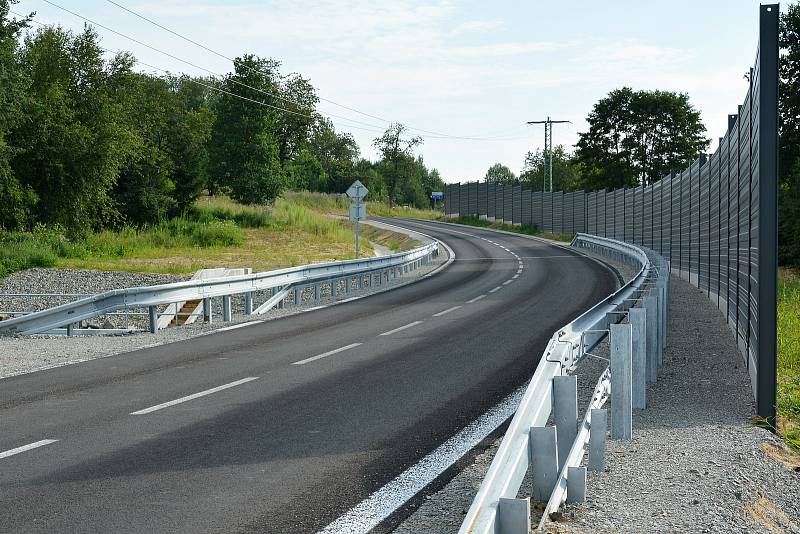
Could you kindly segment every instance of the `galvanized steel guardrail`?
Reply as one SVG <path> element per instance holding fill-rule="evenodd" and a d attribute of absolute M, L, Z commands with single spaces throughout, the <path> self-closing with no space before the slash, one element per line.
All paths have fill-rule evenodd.
<path fill-rule="evenodd" d="M 606 436 L 606 414 L 602 407 L 608 398 L 612 399 L 611 439 L 630 439 L 632 431 L 632 407 L 645 408 L 646 383 L 655 381 L 658 366 L 661 362 L 666 336 L 669 266 L 662 257 L 647 249 L 612 239 L 577 233 L 571 246 L 587 249 L 618 261 L 640 267 L 636 276 L 612 294 L 557 331 L 550 340 L 497 452 L 460 529 L 460 534 L 527 534 L 530 529 L 530 497 L 517 500 L 524 477 L 532 470 L 531 497 L 546 504 L 540 525 L 567 500 L 579 502 L 585 498 L 586 468 L 579 467 L 588 443 L 590 450 L 588 468 L 602 470 Z M 599 379 L 585 416 L 579 422 L 577 411 L 577 379 L 572 373 L 610 333 L 610 365 Z M 552 413 L 556 425 L 546 427 Z"/>
<path fill-rule="evenodd" d="M 280 304 L 292 289 L 296 291 L 296 303 L 302 287 L 315 286 L 315 296 L 319 297 L 320 283 L 331 282 L 331 294 L 336 295 L 336 280 L 349 280 L 344 289 L 349 293 L 353 278 L 360 277 L 356 283 L 359 290 L 363 284 L 363 276 L 370 274 L 380 274 L 382 282 L 388 280 L 390 276 L 400 276 L 428 262 L 439 253 L 439 243 L 435 241 L 409 251 L 378 257 L 309 265 L 253 274 L 196 280 L 144 287 L 136 287 L 112 290 L 48 309 L 0 321 L 0 335 L 17 334 L 28 335 L 48 332 L 65 328 L 71 333 L 73 325 L 82 321 L 124 309 L 136 308 L 148 310 L 150 331 L 157 331 L 157 306 L 191 300 L 203 300 L 206 310 L 210 310 L 210 298 L 223 297 L 223 320 L 231 320 L 231 308 L 230 299 L 232 295 L 245 295 L 245 314 L 260 314 Z M 254 308 L 253 292 L 270 290 L 270 297 L 263 303 Z"/>

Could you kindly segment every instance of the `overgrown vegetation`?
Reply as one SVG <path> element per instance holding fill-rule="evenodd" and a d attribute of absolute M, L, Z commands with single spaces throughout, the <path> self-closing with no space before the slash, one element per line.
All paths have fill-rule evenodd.
<path fill-rule="evenodd" d="M 800 272 L 782 268 L 779 279 L 778 310 L 778 402 L 777 407 L 778 429 L 788 445 L 800 453 Z"/>
<path fill-rule="evenodd" d="M 559 234 L 539 231 L 537 227 L 523 226 L 517 226 L 491 221 L 474 216 L 462 216 L 452 219 L 442 219 L 449 222 L 485 228 L 489 228 L 540 237 L 553 240 L 565 242 L 571 242 L 574 236 L 566 234 Z"/>

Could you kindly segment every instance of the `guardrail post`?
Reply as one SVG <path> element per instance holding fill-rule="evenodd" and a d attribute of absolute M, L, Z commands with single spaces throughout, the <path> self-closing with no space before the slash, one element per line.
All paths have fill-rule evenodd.
<path fill-rule="evenodd" d="M 500 534 L 529 534 L 531 529 L 530 508 L 530 499 L 500 498 L 498 504 L 497 512 Z"/>
<path fill-rule="evenodd" d="M 657 353 L 658 349 L 657 341 L 658 337 L 658 326 L 657 297 L 653 296 L 654 291 L 650 290 L 650 295 L 644 298 L 644 304 L 646 312 L 646 347 L 647 383 L 655 383 L 657 379 L 658 359 Z"/>
<path fill-rule="evenodd" d="M 611 438 L 617 440 L 624 439 L 629 441 L 632 437 L 632 376 L 631 372 L 632 360 L 632 329 L 630 324 L 613 324 L 610 329 L 611 367 L 611 407 L 612 411 L 611 428 Z"/>
<path fill-rule="evenodd" d="M 335 299 L 337 296 L 338 286 L 339 280 L 337 279 L 333 279 L 330 284 L 331 290 L 331 297 Z"/>
<path fill-rule="evenodd" d="M 530 464 L 533 470 L 532 498 L 538 501 L 547 502 L 558 480 L 558 462 L 557 435 L 556 427 L 531 427 L 529 434 L 529 444 Z"/>
<path fill-rule="evenodd" d="M 353 281 L 351 277 L 347 277 L 346 279 L 345 277 L 345 294 L 349 294 L 351 291 L 351 287 L 352 281 Z"/>
<path fill-rule="evenodd" d="M 232 320 L 231 299 L 230 295 L 223 295 L 223 321 L 228 322 Z"/>
<path fill-rule="evenodd" d="M 364 285 L 364 277 L 363 273 L 358 275 L 358 282 L 357 287 L 359 290 L 363 289 Z"/>
<path fill-rule="evenodd" d="M 646 346 L 646 310 L 643 308 L 631 308 L 629 311 L 629 319 L 632 329 L 632 396 L 634 409 L 646 409 L 646 379 L 647 369 Z"/>
<path fill-rule="evenodd" d="M 244 305 L 244 311 L 245 315 L 251 315 L 253 310 L 253 305 L 252 292 L 246 292 L 244 296 L 245 300 Z"/>
<path fill-rule="evenodd" d="M 295 288 L 294 293 L 294 303 L 297 307 L 298 306 L 302 303 L 302 288 L 298 286 L 298 287 Z"/>
<path fill-rule="evenodd" d="M 203 318 L 205 323 L 211 323 L 213 318 L 212 316 L 211 297 L 204 297 L 202 302 L 203 310 Z"/>
<path fill-rule="evenodd" d="M 73 329 L 74 325 L 75 324 L 71 323 L 66 326 L 66 334 L 69 338 L 70 337 L 73 335 Z"/>
<path fill-rule="evenodd" d="M 607 430 L 607 413 L 606 409 L 591 409 L 589 450 L 587 466 L 590 471 L 603 471 L 605 463 L 605 454 Z"/>
<path fill-rule="evenodd" d="M 586 496 L 586 467 L 569 467 L 567 473 L 567 495 L 566 502 L 569 504 L 581 503 L 585 502 Z"/>
<path fill-rule="evenodd" d="M 321 292 L 320 283 L 316 283 L 314 286 L 314 299 L 315 301 L 319 301 Z"/>
<path fill-rule="evenodd" d="M 558 455 L 558 471 L 563 468 L 570 450 L 577 436 L 578 415 L 577 392 L 577 376 L 557 376 L 553 378 L 553 389 L 554 419 L 557 431 Z"/>
<path fill-rule="evenodd" d="M 149 329 L 150 333 L 156 333 L 158 329 L 157 318 L 157 311 L 156 306 L 148 306 L 149 325 Z"/>

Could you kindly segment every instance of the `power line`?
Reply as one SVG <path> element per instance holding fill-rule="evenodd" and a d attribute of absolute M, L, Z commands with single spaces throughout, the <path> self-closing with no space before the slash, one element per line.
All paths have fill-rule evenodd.
<path fill-rule="evenodd" d="M 219 57 L 236 64 L 236 60 L 228 56 L 155 21 L 138 12 L 127 7 L 113 0 L 105 0 L 109 3 L 163 30 L 181 39 L 205 50 Z M 458 136 L 417 128 L 410 126 L 405 126 L 410 130 L 417 131 L 429 134 L 433 136 L 458 139 L 481 140 L 495 140 L 483 135 L 477 136 Z M 397 122 L 375 115 L 361 111 L 357 109 L 319 96 L 319 100 L 359 114 L 367 117 L 389 123 Z M 245 65 L 242 65 L 250 70 L 257 70 Z"/>
<path fill-rule="evenodd" d="M 42 0 L 48 4 L 93 25 L 180 62 L 218 77 L 227 78 L 224 74 L 216 72 L 174 55 L 102 24 L 49 0 Z M 316 119 L 316 115 L 300 112 L 271 104 L 233 93 L 212 85 L 200 82 L 190 77 L 191 82 L 218 92 L 272 109 L 307 118 Z M 333 118 L 361 125 L 343 124 L 343 127 L 374 132 L 381 132 L 385 130 L 383 126 L 362 122 L 357 120 L 327 112 L 318 111 L 318 115 L 326 115 Z M 425 139 L 443 139 L 493 141 L 507 141 L 524 139 L 527 137 L 515 138 L 488 137 L 484 138 L 440 135 L 427 135 Z M 228 78 L 234 83 L 245 88 L 298 105 L 302 104 L 277 94 Z M 134 57 L 134 61 L 139 64 L 167 74 L 171 74 L 168 70 L 148 64 Z M 10 10 L 15 15 L 25 19 L 25 16 Z M 99 48 L 109 53 L 119 53 L 100 47 Z M 33 19 L 32 21 L 42 26 L 47 25 Z M 248 66 L 242 65 L 252 71 L 261 72 Z M 217 54 L 228 59 L 224 55 Z"/>

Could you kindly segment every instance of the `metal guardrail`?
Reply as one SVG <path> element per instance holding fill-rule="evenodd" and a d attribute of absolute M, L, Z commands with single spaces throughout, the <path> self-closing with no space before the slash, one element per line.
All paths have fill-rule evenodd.
<path fill-rule="evenodd" d="M 439 242 L 433 242 L 412 250 L 379 257 L 309 265 L 253 274 L 186 281 L 160 285 L 112 290 L 48 309 L 9 319 L 0 322 L 0 334 L 16 334 L 29 335 L 66 328 L 70 334 L 74 325 L 91 318 L 124 309 L 137 308 L 148 310 L 151 333 L 157 330 L 158 313 L 156 306 L 191 300 L 202 299 L 207 306 L 203 309 L 210 310 L 209 299 L 223 296 L 223 320 L 231 320 L 230 296 L 235 295 L 245 295 L 245 314 L 260 314 L 279 304 L 290 290 L 315 285 L 315 295 L 319 297 L 319 284 L 345 279 L 351 281 L 355 277 L 372 273 L 381 273 L 381 280 L 388 280 L 391 273 L 396 276 L 420 266 L 439 254 Z M 271 295 L 266 302 L 254 308 L 253 292 L 270 290 Z M 346 290 L 350 292 L 350 284 L 346 284 Z M 335 295 L 335 283 L 331 292 Z M 357 286 L 362 287 L 363 279 Z"/>
<path fill-rule="evenodd" d="M 640 408 L 644 401 L 645 381 L 655 381 L 655 374 L 666 339 L 668 280 L 669 265 L 661 257 L 646 249 L 611 239 L 578 233 L 572 244 L 639 267 L 637 275 L 612 294 L 557 331 L 550 340 L 488 471 L 460 528 L 460 534 L 527 534 L 530 528 L 530 499 L 517 499 L 523 479 L 530 469 L 533 473 L 533 498 L 547 503 L 541 524 L 569 498 L 568 485 L 575 500 L 581 500 L 585 494 L 585 469 L 579 467 L 587 444 L 592 435 L 594 463 L 601 447 L 605 447 L 606 427 L 605 411 L 597 412 L 609 397 L 613 396 L 612 438 L 631 438 L 631 403 Z M 577 419 L 577 378 L 569 375 L 610 332 L 613 355 L 610 368 L 601 376 L 582 422 Z M 641 307 L 630 324 L 620 324 L 637 304 Z M 603 423 L 591 427 L 592 416 L 595 412 Z M 556 426 L 545 427 L 553 410 Z M 646 333 L 640 320 L 646 316 L 650 328 Z M 629 346 L 626 365 L 625 339 Z"/>

